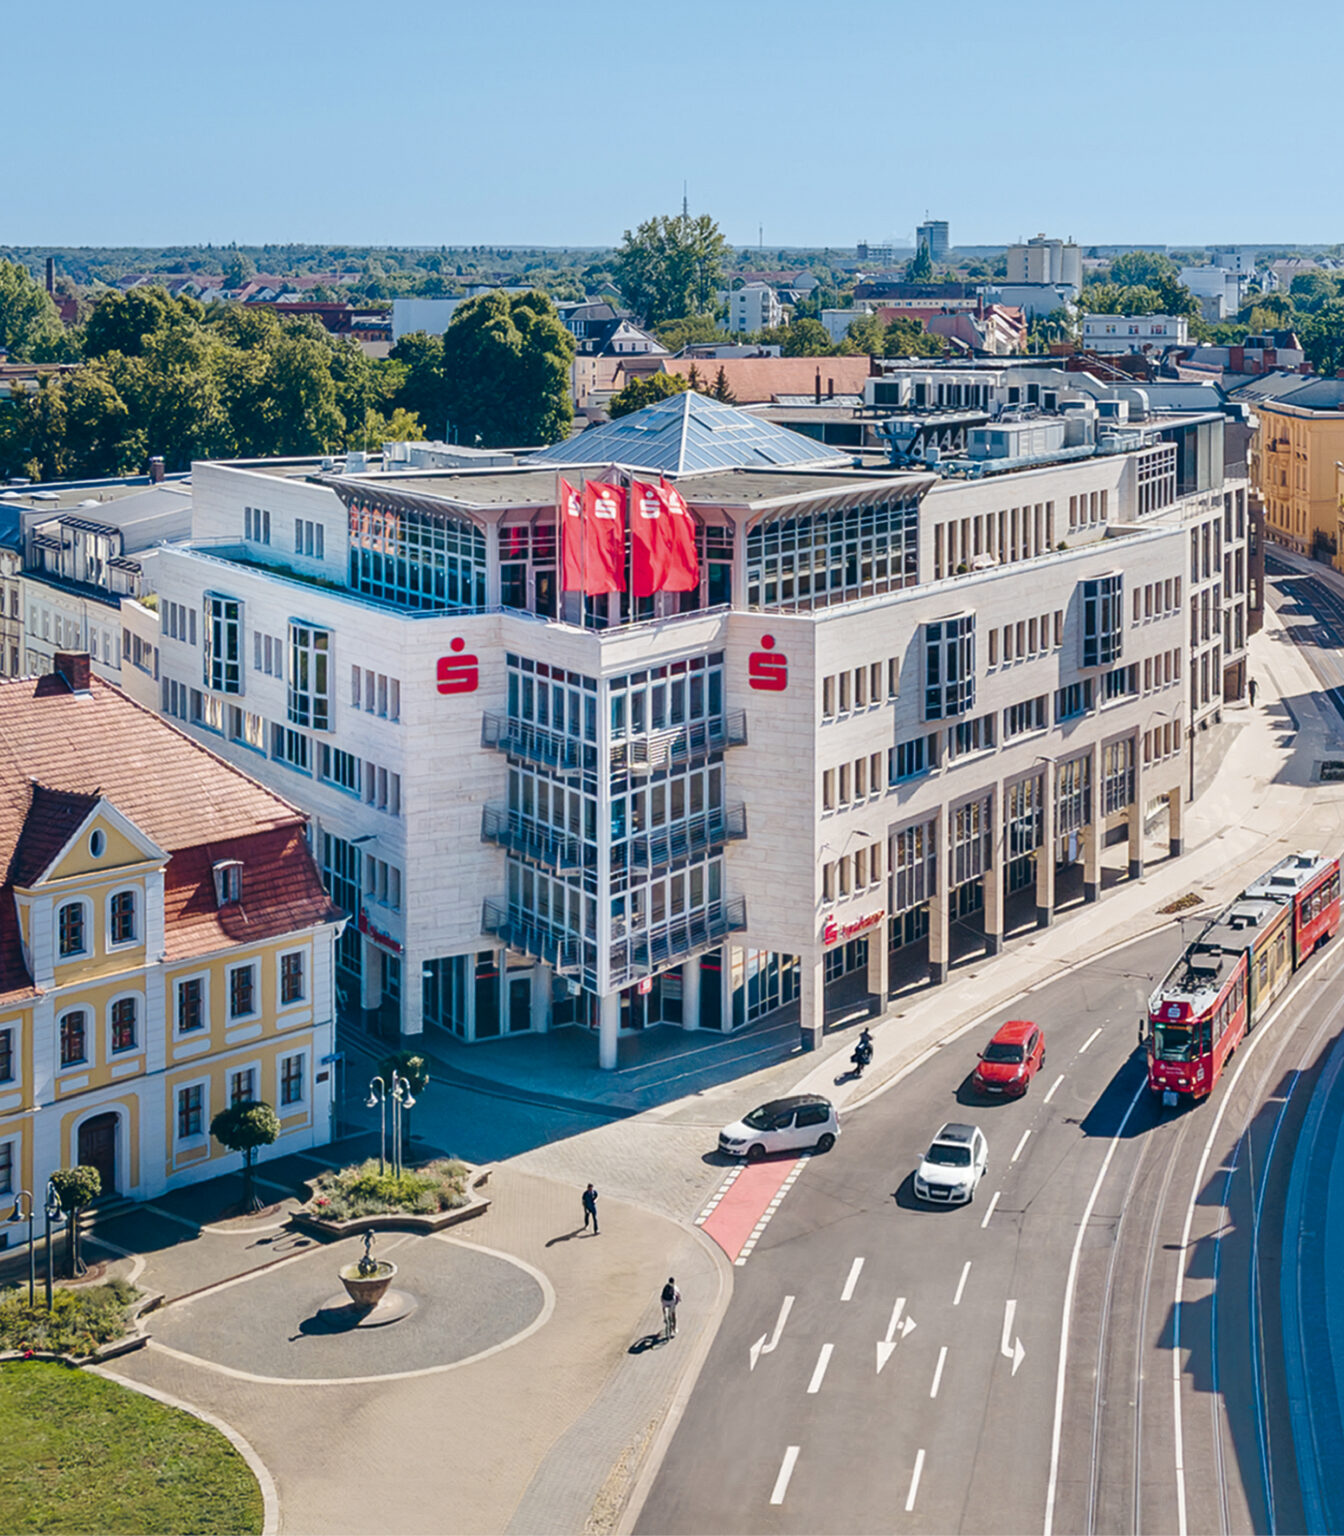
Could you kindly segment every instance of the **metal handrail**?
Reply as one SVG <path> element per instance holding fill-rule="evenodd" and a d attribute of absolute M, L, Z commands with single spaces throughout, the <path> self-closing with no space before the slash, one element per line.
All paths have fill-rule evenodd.
<path fill-rule="evenodd" d="M 625 767 L 631 771 L 649 771 L 673 765 L 679 765 L 730 747 L 746 744 L 748 738 L 745 712 L 739 709 L 727 711 L 711 719 L 692 721 L 681 725 L 649 732 L 612 744 L 612 766 Z"/>
<path fill-rule="evenodd" d="M 481 835 L 483 841 L 489 841 L 559 870 L 576 870 L 583 868 L 583 846 L 580 839 L 565 834 L 548 825 L 503 806 L 485 805 L 483 809 Z"/>
<path fill-rule="evenodd" d="M 610 946 L 610 981 L 613 986 L 623 986 L 636 977 L 648 974 L 720 942 L 730 934 L 746 928 L 745 899 L 739 896 L 727 898 L 695 912 L 681 915 L 654 928 L 638 930 Z"/>
<path fill-rule="evenodd" d="M 487 899 L 483 902 L 482 931 L 500 937 L 511 949 L 548 962 L 559 975 L 578 975 L 582 969 L 581 943 L 574 935 L 558 931 L 534 919 L 526 918 L 505 903 Z"/>
<path fill-rule="evenodd" d="M 582 743 L 577 739 L 537 725 L 494 712 L 486 712 L 483 716 L 481 744 L 560 772 L 574 772 L 580 768 Z"/>
<path fill-rule="evenodd" d="M 708 811 L 666 827 L 630 838 L 630 860 L 637 867 L 652 868 L 703 853 L 728 841 L 747 837 L 746 807 L 736 803 Z"/>

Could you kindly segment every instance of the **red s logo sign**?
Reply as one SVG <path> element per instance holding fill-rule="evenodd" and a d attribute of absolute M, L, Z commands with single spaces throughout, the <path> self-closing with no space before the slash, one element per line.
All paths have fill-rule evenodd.
<path fill-rule="evenodd" d="M 471 654 L 440 657 L 437 664 L 437 689 L 442 694 L 470 693 L 477 690 L 479 683 L 479 673 L 478 658 Z M 455 654 L 463 651 L 466 642 L 459 637 L 450 641 L 450 648 Z"/>
<path fill-rule="evenodd" d="M 749 684 L 752 689 L 763 691 L 783 691 L 787 688 L 788 674 L 787 657 L 781 653 L 772 653 L 776 642 L 772 636 L 766 635 L 761 638 L 762 649 L 749 655 L 748 672 Z"/>

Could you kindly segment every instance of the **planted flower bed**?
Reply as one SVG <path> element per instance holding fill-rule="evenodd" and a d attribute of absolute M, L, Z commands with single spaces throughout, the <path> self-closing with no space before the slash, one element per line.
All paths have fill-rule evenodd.
<path fill-rule="evenodd" d="M 456 1159 L 438 1159 L 395 1176 L 390 1170 L 380 1173 L 376 1159 L 321 1175 L 309 1183 L 310 1199 L 291 1219 L 296 1225 L 340 1235 L 372 1228 L 391 1227 L 432 1230 L 480 1215 L 490 1202 L 473 1191 L 489 1176 Z"/>
<path fill-rule="evenodd" d="M 106 1283 L 75 1289 L 56 1288 L 50 1314 L 41 1298 L 30 1306 L 26 1287 L 15 1287 L 0 1298 L 0 1350 L 62 1355 L 78 1359 L 88 1358 L 131 1333 L 133 1312 L 141 1293 L 124 1281 L 115 1279 Z"/>

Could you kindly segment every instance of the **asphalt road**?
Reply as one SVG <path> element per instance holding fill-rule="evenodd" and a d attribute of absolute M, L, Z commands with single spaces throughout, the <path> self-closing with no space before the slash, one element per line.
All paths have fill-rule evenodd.
<path fill-rule="evenodd" d="M 1281 1207 L 1293 1141 L 1325 1035 L 1338 1028 L 1331 977 L 1344 944 L 1302 975 L 1279 1016 L 1250 1036 L 1207 1104 L 1165 1114 L 1149 1100 L 1135 1026 L 1150 990 L 1180 948 L 1177 926 L 1048 984 L 1017 1009 L 996 1015 L 847 1118 L 836 1150 L 810 1161 L 741 1270 L 732 1302 L 636 1527 L 640 1532 L 1115 1531 L 1254 1531 L 1302 1528 L 1283 1389 L 1277 1299 Z M 910 1173 L 933 1132 L 948 1118 L 978 1122 L 989 1140 L 990 1168 L 972 1205 L 954 1210 L 919 1208 L 910 1192 Z M 1046 1030 L 1047 1061 L 1024 1101 L 983 1103 L 966 1091 L 976 1049 L 1002 1018 L 1026 1013 Z"/>

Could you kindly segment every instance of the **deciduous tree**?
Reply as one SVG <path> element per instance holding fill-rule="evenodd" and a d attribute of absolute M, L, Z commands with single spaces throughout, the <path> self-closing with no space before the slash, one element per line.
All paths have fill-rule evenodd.
<path fill-rule="evenodd" d="M 681 374 L 660 372 L 636 376 L 610 399 L 607 408 L 609 416 L 613 419 L 629 414 L 677 394 L 685 392 L 691 388 L 689 379 Z"/>
<path fill-rule="evenodd" d="M 68 360 L 74 356 L 74 347 L 60 319 L 59 313 L 46 290 L 32 278 L 25 267 L 9 261 L 0 261 L 0 347 L 7 350 L 12 361 L 39 362 Z"/>
<path fill-rule="evenodd" d="M 548 297 L 538 291 L 513 296 L 498 290 L 464 303 L 454 313 L 443 341 L 443 366 L 449 418 L 460 442 L 490 447 L 544 444 L 558 441 L 568 434 L 573 415 L 569 372 L 575 345 Z"/>
<path fill-rule="evenodd" d="M 633 234 L 627 229 L 613 265 L 615 277 L 626 303 L 643 316 L 645 325 L 713 312 L 717 292 L 723 285 L 723 267 L 729 253 L 727 243 L 712 217 L 683 215 L 657 216 L 641 224 Z"/>
<path fill-rule="evenodd" d="M 244 1179 L 242 1205 L 245 1210 L 259 1210 L 261 1203 L 254 1192 L 254 1161 L 259 1148 L 273 1144 L 281 1132 L 279 1119 L 270 1103 L 250 1100 L 241 1100 L 215 1114 L 211 1121 L 211 1135 L 226 1148 L 242 1154 Z"/>
<path fill-rule="evenodd" d="M 101 1192 L 101 1174 L 92 1166 L 80 1164 L 73 1167 L 60 1169 L 52 1173 L 50 1181 L 68 1218 L 66 1251 L 68 1276 L 73 1279 L 87 1271 L 81 1255 L 81 1219 L 83 1211 Z"/>

